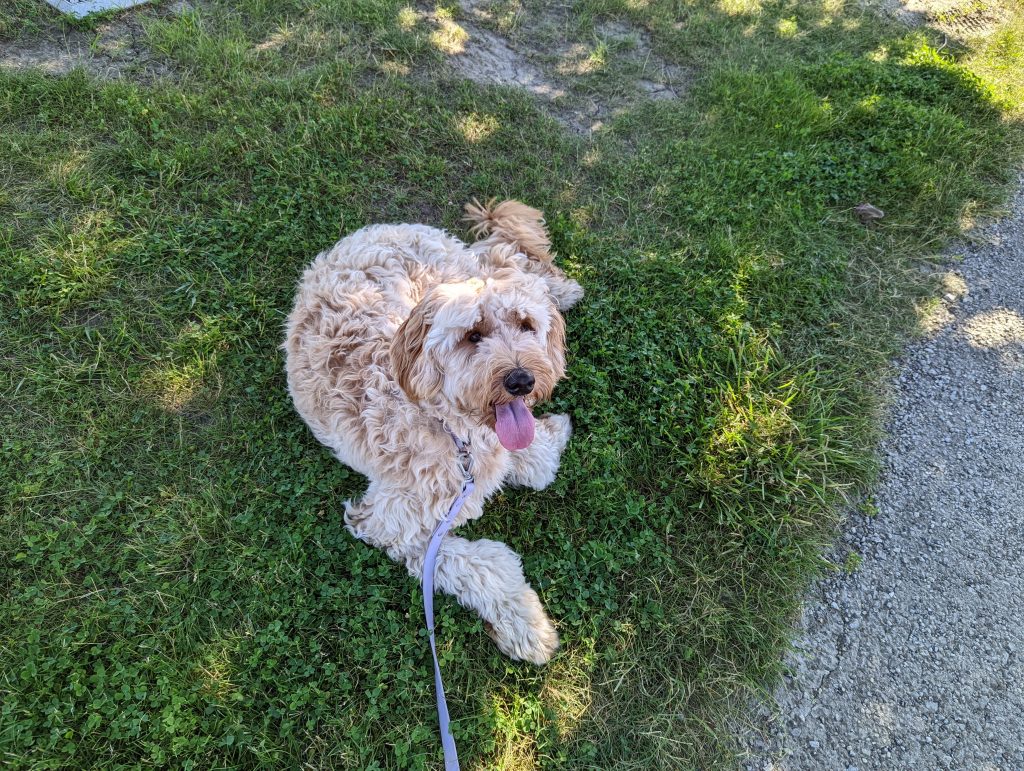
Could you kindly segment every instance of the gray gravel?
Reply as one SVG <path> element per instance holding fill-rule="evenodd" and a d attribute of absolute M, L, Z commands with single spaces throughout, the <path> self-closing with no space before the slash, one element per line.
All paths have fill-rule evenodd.
<path fill-rule="evenodd" d="M 840 552 L 855 551 L 864 558 L 859 570 L 816 585 L 806 605 L 797 650 L 789 662 L 792 672 L 778 692 L 779 712 L 766 718 L 766 734 L 750 742 L 756 758 L 746 764 L 749 770 L 985 769 L 1024 770 L 1024 329 L 1024 174 L 1009 217 L 983 230 L 980 245 L 966 247 L 964 262 L 953 266 L 935 334 L 909 347 L 897 364 L 896 394 L 882 448 L 884 471 L 874 498 L 877 516 L 852 515 Z"/>

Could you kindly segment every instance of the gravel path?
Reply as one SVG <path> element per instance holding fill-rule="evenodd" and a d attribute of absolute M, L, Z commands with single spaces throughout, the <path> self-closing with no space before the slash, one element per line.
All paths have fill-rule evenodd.
<path fill-rule="evenodd" d="M 950 278 L 939 330 L 929 339 L 911 346 L 899 362 L 895 399 L 883 448 L 884 470 L 875 497 L 877 517 L 854 516 L 843 541 L 864 559 L 854 574 L 824 581 L 815 588 L 804 613 L 802 635 L 790 664 L 792 673 L 778 693 L 779 714 L 770 719 L 768 735 L 752 743 L 760 758 L 747 764 L 748 769 L 798 771 L 893 769 L 1024 770 L 1024 408 L 1024 174 L 1009 217 L 983 230 L 983 245 L 970 247 Z"/>

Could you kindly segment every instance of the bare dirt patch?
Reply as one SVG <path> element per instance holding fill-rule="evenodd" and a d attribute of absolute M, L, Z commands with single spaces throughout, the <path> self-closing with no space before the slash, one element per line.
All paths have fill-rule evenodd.
<path fill-rule="evenodd" d="M 459 74 L 475 82 L 488 84 L 507 85 L 521 88 L 548 99 L 555 99 L 565 96 L 567 91 L 564 86 L 548 76 L 525 56 L 519 53 L 501 36 L 478 27 L 465 25 L 467 36 L 464 49 L 455 53 L 451 62 Z"/>
<path fill-rule="evenodd" d="M 434 29 L 432 40 L 448 57 L 452 73 L 479 83 L 517 87 L 538 97 L 543 108 L 576 132 L 587 134 L 600 129 L 609 119 L 643 101 L 679 99 L 686 94 L 693 73 L 658 56 L 646 31 L 621 21 L 608 21 L 581 35 L 564 7 L 546 6 L 536 13 L 507 15 L 499 2 L 463 0 L 457 17 L 426 10 L 422 15 Z"/>
<path fill-rule="evenodd" d="M 1007 4 L 1011 0 L 880 0 L 879 5 L 883 11 L 911 26 L 928 26 L 955 40 L 965 40 L 987 36 L 1008 17 Z"/>

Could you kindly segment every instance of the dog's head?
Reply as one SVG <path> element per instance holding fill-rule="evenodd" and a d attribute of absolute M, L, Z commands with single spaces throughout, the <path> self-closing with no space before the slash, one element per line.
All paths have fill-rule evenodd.
<path fill-rule="evenodd" d="M 486 278 L 439 285 L 428 291 L 395 335 L 391 348 L 392 370 L 401 388 L 412 401 L 440 400 L 445 408 L 494 429 L 502 445 L 511 450 L 523 449 L 532 442 L 534 434 L 533 402 L 546 400 L 564 373 L 564 322 L 541 279 L 521 271 L 507 268 L 498 270 Z"/>

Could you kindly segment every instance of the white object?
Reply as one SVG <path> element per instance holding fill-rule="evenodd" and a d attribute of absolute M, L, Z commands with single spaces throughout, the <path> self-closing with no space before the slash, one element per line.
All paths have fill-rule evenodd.
<path fill-rule="evenodd" d="M 78 18 L 82 18 L 91 14 L 109 10 L 123 9 L 143 4 L 149 0 L 45 0 L 48 4 L 60 11 Z"/>

